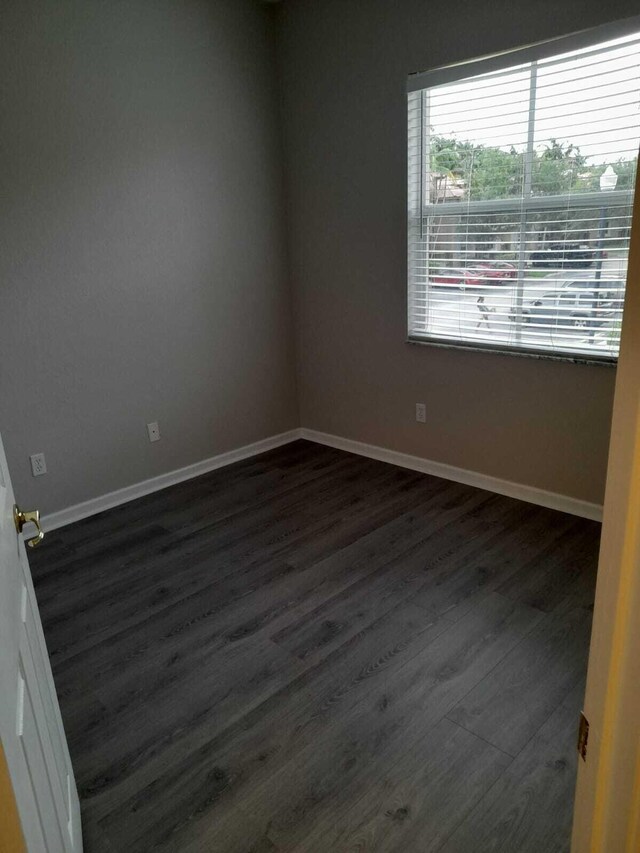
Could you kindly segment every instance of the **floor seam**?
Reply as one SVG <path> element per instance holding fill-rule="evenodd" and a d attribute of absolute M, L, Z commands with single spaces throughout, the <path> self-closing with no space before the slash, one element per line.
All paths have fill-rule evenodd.
<path fill-rule="evenodd" d="M 514 754 L 508 752 L 494 743 L 488 740 L 477 733 L 469 729 L 461 723 L 449 717 L 449 715 L 453 709 L 453 708 L 446 713 L 444 718 L 456 726 L 501 753 L 512 761 L 517 757 L 522 750 L 520 750 Z"/>

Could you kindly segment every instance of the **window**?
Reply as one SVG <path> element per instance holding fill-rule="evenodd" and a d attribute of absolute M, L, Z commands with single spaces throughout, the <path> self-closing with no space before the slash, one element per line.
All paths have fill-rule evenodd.
<path fill-rule="evenodd" d="M 640 33 L 622 36 L 619 24 L 509 54 L 410 77 L 408 101 L 408 333 L 413 341 L 613 363 L 618 355 L 640 128 Z"/>

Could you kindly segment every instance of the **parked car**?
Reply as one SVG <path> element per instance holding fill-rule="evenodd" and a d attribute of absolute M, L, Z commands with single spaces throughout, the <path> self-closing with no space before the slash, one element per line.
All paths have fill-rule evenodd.
<path fill-rule="evenodd" d="M 624 280 L 608 279 L 597 282 L 592 278 L 585 279 L 569 279 L 558 281 L 556 289 L 543 291 L 524 302 L 522 312 L 524 323 L 538 324 L 566 329 L 577 328 L 594 328 L 602 325 L 621 308 L 624 295 Z M 517 317 L 516 308 L 512 306 L 509 318 L 514 322 Z"/>
<path fill-rule="evenodd" d="M 471 287 L 499 285 L 506 284 L 517 276 L 517 269 L 515 265 L 509 262 L 497 261 L 480 261 L 474 263 L 473 266 L 465 270 L 464 281 L 464 287 Z"/>
<path fill-rule="evenodd" d="M 431 284 L 446 286 L 455 286 L 464 289 L 468 287 L 483 287 L 506 284 L 517 276 L 517 270 L 515 265 L 507 262 L 495 261 L 477 261 L 469 268 L 439 268 L 430 274 L 429 279 Z"/>
<path fill-rule="evenodd" d="M 532 252 L 529 257 L 530 265 L 535 268 L 581 269 L 590 267 L 598 255 L 598 251 L 586 244 L 575 242 L 556 242 L 548 244 L 545 248 Z M 602 256 L 607 256 L 603 251 Z"/>
<path fill-rule="evenodd" d="M 429 275 L 429 280 L 431 284 L 446 286 L 454 286 L 458 287 L 462 284 L 466 270 L 463 268 L 450 268 L 452 269 L 440 268 L 442 269 L 437 269 Z"/>

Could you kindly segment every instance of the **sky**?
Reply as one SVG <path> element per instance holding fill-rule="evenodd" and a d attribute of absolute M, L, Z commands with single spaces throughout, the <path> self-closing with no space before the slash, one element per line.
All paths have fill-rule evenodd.
<path fill-rule="evenodd" d="M 537 66 L 536 93 L 536 118 L 534 128 L 534 147 L 541 151 L 552 137 L 578 146 L 590 165 L 608 163 L 637 156 L 640 137 L 640 33 L 598 46 L 540 61 Z M 431 88 L 429 122 L 433 133 L 483 145 L 525 150 L 527 143 L 531 78 L 531 64 L 496 73 Z M 605 53 L 600 49 L 610 47 Z"/>

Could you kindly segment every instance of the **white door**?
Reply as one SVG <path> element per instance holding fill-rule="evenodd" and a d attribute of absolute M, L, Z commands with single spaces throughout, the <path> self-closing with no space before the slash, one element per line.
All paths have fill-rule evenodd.
<path fill-rule="evenodd" d="M 28 853 L 82 851 L 80 812 L 78 797 L 24 544 L 14 521 L 14 497 L 0 437 L 0 734 L 15 795 Z M 24 531 L 37 534 L 35 527 L 28 523 Z"/>

